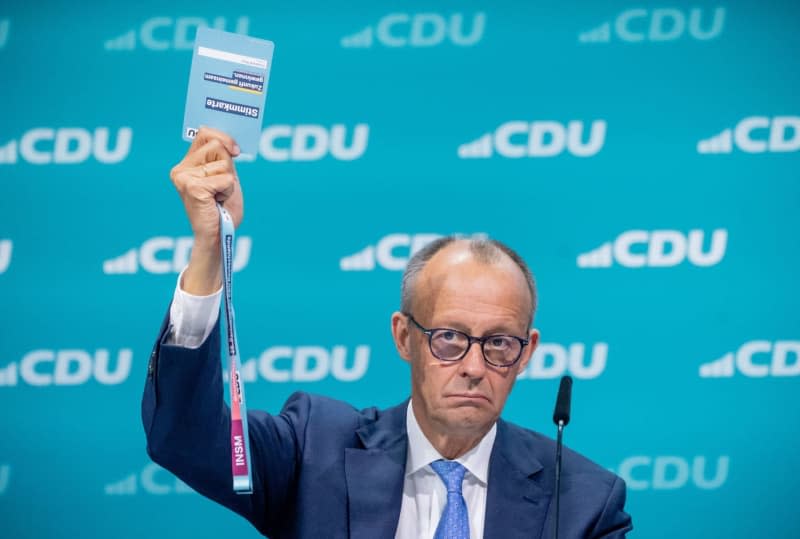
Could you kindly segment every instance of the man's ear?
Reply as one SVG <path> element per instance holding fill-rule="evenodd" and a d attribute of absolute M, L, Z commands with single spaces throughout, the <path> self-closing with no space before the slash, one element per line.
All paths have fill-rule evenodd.
<path fill-rule="evenodd" d="M 529 344 L 524 348 L 521 359 L 518 363 L 518 373 L 525 370 L 532 355 L 539 343 L 540 332 L 536 329 L 531 329 L 529 333 Z"/>
<path fill-rule="evenodd" d="M 408 322 L 408 317 L 399 311 L 393 313 L 391 317 L 391 326 L 394 342 L 398 353 L 401 358 L 408 362 L 411 362 L 410 336 Z"/>

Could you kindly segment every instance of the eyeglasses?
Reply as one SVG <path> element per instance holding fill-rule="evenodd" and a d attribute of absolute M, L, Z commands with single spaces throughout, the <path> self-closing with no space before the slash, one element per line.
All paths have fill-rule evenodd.
<path fill-rule="evenodd" d="M 511 335 L 498 334 L 481 337 L 475 337 L 451 328 L 426 328 L 419 324 L 411 315 L 404 313 L 417 328 L 428 337 L 430 350 L 433 356 L 440 360 L 450 362 L 459 361 L 465 357 L 474 342 L 479 343 L 485 360 L 488 364 L 498 367 L 509 367 L 513 365 L 520 359 L 523 348 L 528 344 L 530 340 Z"/>

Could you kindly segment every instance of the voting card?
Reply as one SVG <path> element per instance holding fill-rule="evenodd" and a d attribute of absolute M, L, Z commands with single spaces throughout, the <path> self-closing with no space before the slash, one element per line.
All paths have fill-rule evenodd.
<path fill-rule="evenodd" d="M 202 27 L 197 30 L 188 88 L 183 126 L 183 140 L 193 140 L 200 126 L 213 127 L 230 135 L 236 140 L 244 157 L 255 157 L 259 142 L 274 46 L 273 42 L 238 34 Z"/>

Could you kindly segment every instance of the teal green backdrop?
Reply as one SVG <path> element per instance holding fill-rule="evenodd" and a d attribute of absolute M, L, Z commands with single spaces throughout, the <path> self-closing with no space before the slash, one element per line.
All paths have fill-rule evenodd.
<path fill-rule="evenodd" d="M 518 381 L 504 417 L 548 435 L 559 376 L 575 377 L 572 421 L 565 443 L 626 478 L 635 538 L 800 538 L 800 514 L 795 496 L 800 484 L 800 316 L 797 278 L 800 259 L 800 6 L 789 1 L 527 1 L 285 2 L 10 2 L 0 8 L 0 408 L 0 536 L 19 538 L 256 536 L 249 524 L 200 496 L 148 460 L 138 412 L 148 355 L 191 246 L 191 232 L 168 172 L 188 148 L 180 134 L 194 32 L 203 24 L 275 41 L 275 51 L 258 158 L 238 165 L 247 208 L 239 236 L 234 293 L 249 407 L 276 411 L 293 390 L 322 393 L 362 406 L 396 404 L 409 395 L 408 366 L 396 356 L 390 337 L 389 315 L 399 306 L 400 274 L 410 254 L 439 234 L 483 234 L 505 241 L 527 258 L 539 283 L 542 345 Z"/>

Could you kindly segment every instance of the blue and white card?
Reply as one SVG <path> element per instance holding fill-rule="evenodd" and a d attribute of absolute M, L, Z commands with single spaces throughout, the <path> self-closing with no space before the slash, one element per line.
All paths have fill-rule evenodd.
<path fill-rule="evenodd" d="M 238 34 L 202 27 L 197 30 L 188 88 L 183 126 L 183 140 L 192 141 L 201 126 L 213 127 L 227 133 L 235 139 L 244 157 L 255 157 L 260 139 L 264 108 L 274 47 L 273 42 Z"/>

